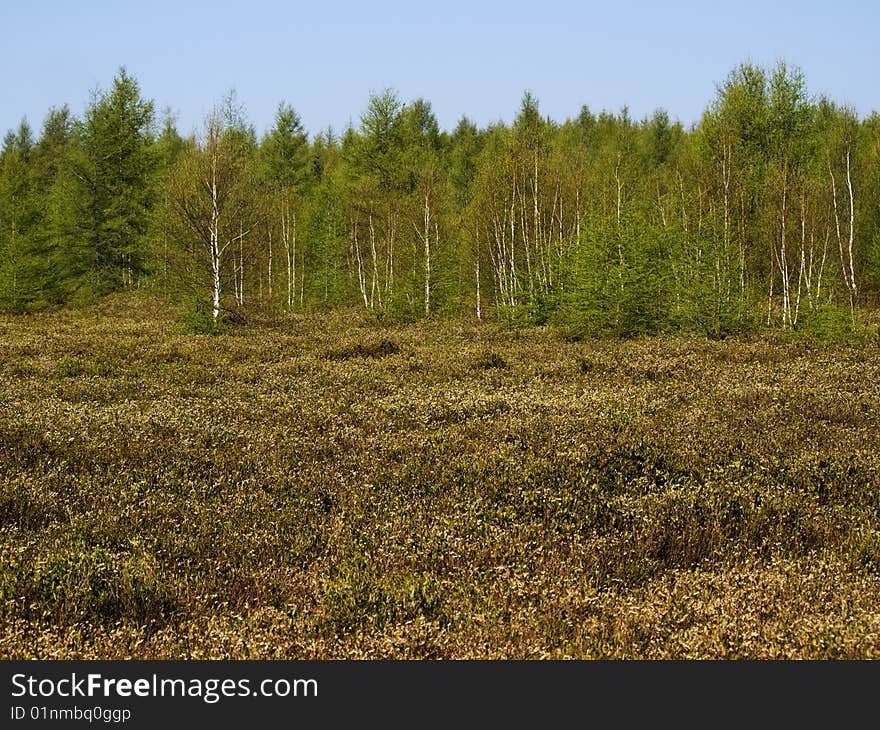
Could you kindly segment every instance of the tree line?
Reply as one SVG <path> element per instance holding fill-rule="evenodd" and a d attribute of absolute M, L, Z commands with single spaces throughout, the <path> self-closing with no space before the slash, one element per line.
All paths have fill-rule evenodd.
<path fill-rule="evenodd" d="M 302 309 L 359 306 L 390 320 L 445 316 L 493 317 L 520 324 L 556 324 L 575 336 L 685 330 L 719 335 L 764 326 L 795 329 L 823 321 L 855 322 L 861 308 L 876 304 L 880 284 L 880 115 L 859 118 L 852 109 L 810 94 L 801 71 L 779 63 L 772 70 L 745 63 L 729 73 L 698 123 L 686 129 L 662 110 L 636 121 L 627 110 L 594 114 L 588 107 L 561 123 L 542 116 L 537 99 L 527 92 L 512 123 L 479 127 L 464 116 L 452 131 L 441 130 L 427 100 L 403 101 L 392 91 L 372 94 L 357 126 L 308 135 L 295 109 L 282 102 L 270 130 L 260 137 L 231 94 L 211 111 L 198 134 L 182 137 L 170 115 L 159 121 L 153 102 L 143 98 L 136 80 L 122 68 L 108 91 L 96 93 L 79 119 L 65 106 L 49 110 L 38 139 L 26 121 L 6 135 L 0 155 L 0 308 L 13 312 L 87 301 L 124 289 L 151 289 L 188 302 L 211 323 L 255 307 Z"/>

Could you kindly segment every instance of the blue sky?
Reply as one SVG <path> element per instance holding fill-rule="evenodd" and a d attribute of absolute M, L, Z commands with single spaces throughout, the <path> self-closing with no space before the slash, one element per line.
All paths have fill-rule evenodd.
<path fill-rule="evenodd" d="M 804 70 L 810 90 L 852 105 L 862 116 L 880 108 L 880 1 L 809 2 L 739 0 L 716 5 L 710 2 L 557 2 L 553 0 L 490 2 L 283 2 L 275 0 L 114 2 L 47 0 L 6 5 L 0 25 L 0 133 L 16 125 L 23 115 L 38 129 L 49 107 L 68 103 L 75 114 L 82 111 L 92 90 L 109 86 L 117 67 L 125 65 L 159 109 L 170 106 L 185 134 L 198 126 L 212 104 L 233 87 L 260 133 L 268 127 L 281 98 L 295 106 L 311 133 L 331 125 L 338 130 L 360 117 L 370 92 L 394 87 L 404 100 L 422 96 L 431 102 L 442 127 L 451 128 L 463 113 L 481 124 L 512 118 L 526 88 L 538 97 L 543 113 L 559 120 L 575 115 L 585 102 L 595 111 L 628 105 L 638 119 L 661 106 L 687 125 L 697 120 L 719 84 L 736 64 L 747 59 L 768 66 L 782 58 Z"/>

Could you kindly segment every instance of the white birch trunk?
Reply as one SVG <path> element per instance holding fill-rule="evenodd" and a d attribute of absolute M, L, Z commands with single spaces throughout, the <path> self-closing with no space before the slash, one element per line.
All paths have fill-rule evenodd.
<path fill-rule="evenodd" d="M 851 172 L 850 149 L 847 148 L 846 156 L 847 168 L 847 184 L 849 195 L 850 217 L 849 226 L 848 249 L 850 289 L 850 297 L 851 313 L 853 317 L 858 293 L 854 269 L 854 259 L 853 255 L 854 241 L 854 198 Z"/>
<path fill-rule="evenodd" d="M 212 280 L 212 315 L 215 320 L 219 317 L 221 292 L 220 263 L 219 226 L 220 214 L 218 204 L 217 169 L 218 160 L 216 146 L 211 145 L 211 187 L 212 207 L 209 227 Z"/>
<path fill-rule="evenodd" d="M 271 305 L 273 298 L 272 267 L 273 261 L 272 238 L 272 233 L 271 226 L 268 227 L 268 256 L 267 279 L 268 297 Z"/>
<path fill-rule="evenodd" d="M 431 257 L 430 238 L 431 232 L 430 228 L 431 220 L 431 215 L 429 199 L 429 190 L 426 190 L 424 201 L 424 242 L 425 268 L 424 291 L 424 306 L 425 316 L 429 316 L 430 312 L 431 278 Z"/>
<path fill-rule="evenodd" d="M 475 311 L 477 320 L 482 320 L 481 288 L 480 279 L 480 267 L 479 244 L 477 244 L 477 251 L 475 259 L 475 274 L 476 292 Z"/>

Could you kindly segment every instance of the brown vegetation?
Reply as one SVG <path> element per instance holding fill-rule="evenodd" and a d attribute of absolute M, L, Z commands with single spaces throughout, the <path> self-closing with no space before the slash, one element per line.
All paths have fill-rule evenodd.
<path fill-rule="evenodd" d="M 864 658 L 880 653 L 880 354 L 876 345 L 836 346 L 764 339 L 714 341 L 682 338 L 565 341 L 546 330 L 507 331 L 448 323 L 379 327 L 354 314 L 291 316 L 268 324 L 257 321 L 214 337 L 181 334 L 171 312 L 155 301 L 113 299 L 87 310 L 0 319 L 0 658 L 370 658 L 757 657 Z"/>

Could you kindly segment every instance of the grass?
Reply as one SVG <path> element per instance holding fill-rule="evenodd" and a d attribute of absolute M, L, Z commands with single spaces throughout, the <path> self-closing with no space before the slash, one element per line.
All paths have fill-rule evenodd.
<path fill-rule="evenodd" d="M 382 327 L 350 313 L 257 321 L 210 336 L 182 333 L 173 311 L 153 299 L 118 298 L 81 310 L 0 319 L 0 658 L 864 658 L 880 656 L 880 352 L 875 344 L 852 346 L 757 338 L 717 341 L 677 338 L 567 342 L 545 329 L 507 331 L 449 323 Z"/>

